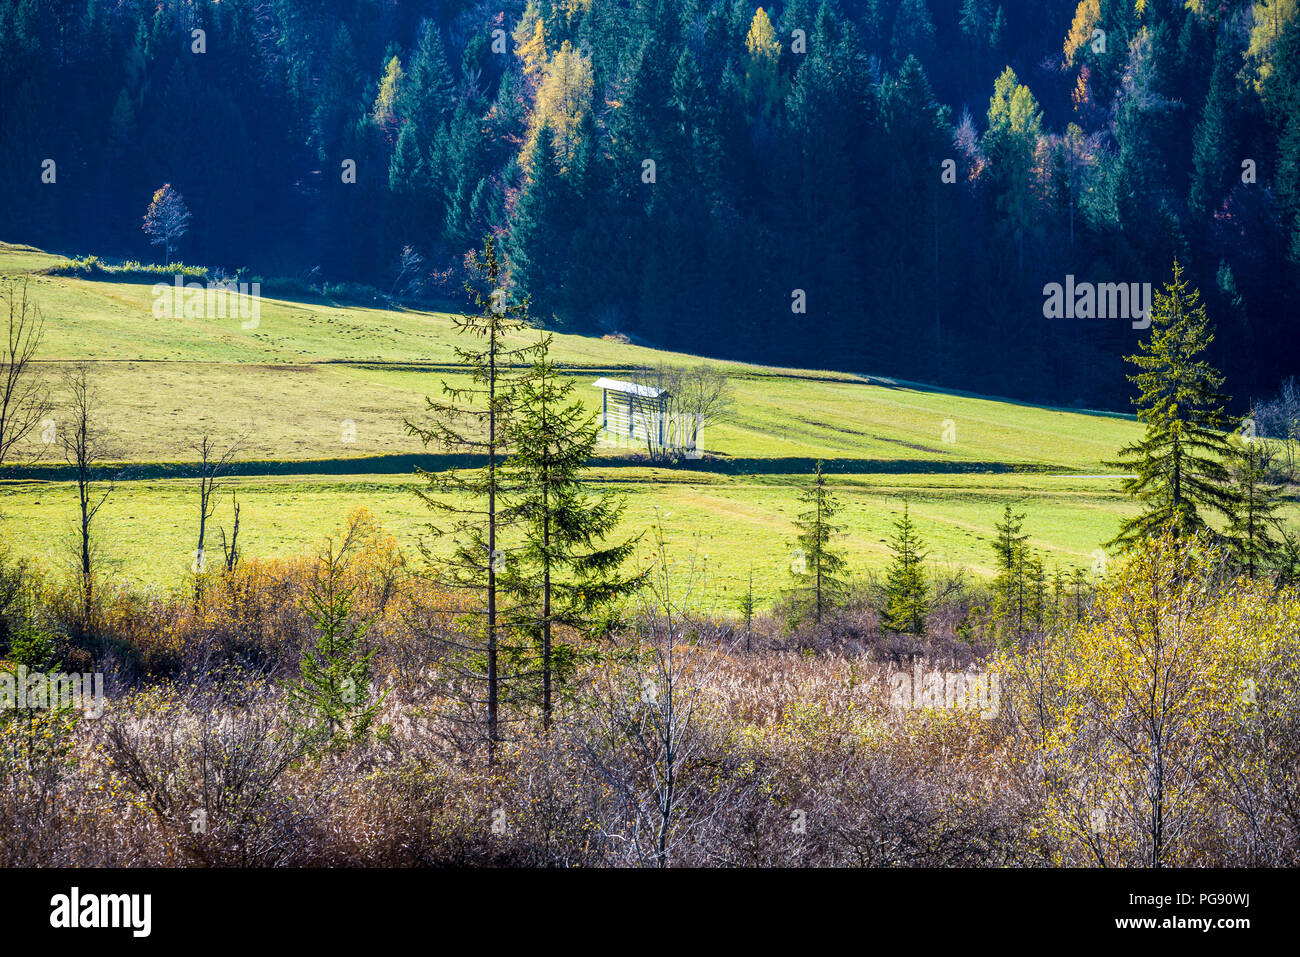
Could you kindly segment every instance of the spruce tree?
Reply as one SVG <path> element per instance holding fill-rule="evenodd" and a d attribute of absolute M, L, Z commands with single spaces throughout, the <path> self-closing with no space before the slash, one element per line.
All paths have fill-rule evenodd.
<path fill-rule="evenodd" d="M 1066 601 L 1068 586 L 1065 570 L 1058 565 L 1053 569 L 1051 592 L 1051 605 L 1048 616 L 1051 623 L 1056 625 L 1067 620 L 1066 612 Z"/>
<path fill-rule="evenodd" d="M 925 0 L 900 0 L 897 7 L 893 29 L 891 51 L 896 64 L 901 64 L 910 55 L 914 55 L 924 63 L 931 60 L 935 52 L 935 27 Z"/>
<path fill-rule="evenodd" d="M 466 289 L 478 313 L 463 313 L 452 320 L 457 333 L 478 345 L 457 345 L 454 353 L 470 384 L 456 387 L 443 380 L 443 400 L 427 397 L 425 422 L 406 421 L 405 428 L 425 445 L 481 458 L 483 464 L 435 473 L 416 468 L 426 486 L 415 493 L 432 511 L 446 517 L 444 522 L 426 526 L 433 539 L 451 538 L 456 545 L 450 557 L 435 556 L 427 542 L 420 542 L 432 580 L 470 600 L 474 606 L 461 617 L 467 635 L 447 642 L 447 660 L 452 670 L 472 686 L 486 685 L 486 700 L 470 696 L 470 709 L 486 705 L 486 734 L 490 757 L 494 757 L 500 734 L 499 702 L 503 677 L 499 670 L 498 573 L 504 568 L 505 554 L 499 547 L 502 528 L 510 516 L 504 497 L 507 479 L 503 471 L 520 382 L 537 351 L 537 345 L 516 346 L 511 343 L 526 326 L 528 303 L 508 303 L 503 287 L 503 270 L 493 238 L 487 237 L 482 252 L 473 254 L 472 263 L 482 289 L 467 281 Z"/>
<path fill-rule="evenodd" d="M 754 595 L 753 584 L 753 569 L 751 565 L 748 575 L 747 589 L 737 602 L 737 609 L 743 619 L 745 627 L 745 653 L 751 652 L 753 623 L 757 608 Z"/>
<path fill-rule="evenodd" d="M 1076 623 L 1082 622 L 1087 608 L 1090 603 L 1090 586 L 1087 570 L 1077 566 L 1072 572 L 1070 578 L 1070 583 L 1072 591 L 1071 602 L 1071 618 Z"/>
<path fill-rule="evenodd" d="M 1014 619 L 1016 636 L 1022 634 L 1026 605 L 1026 559 L 1029 551 L 1026 544 L 1029 536 L 1022 531 L 1025 513 L 1015 513 L 1010 505 L 1005 505 L 1002 521 L 995 524 L 996 535 L 993 544 L 998 572 L 993 584 L 995 618 L 1003 622 Z"/>
<path fill-rule="evenodd" d="M 929 589 L 924 577 L 923 562 L 927 556 L 918 532 L 910 517 L 908 506 L 905 502 L 902 517 L 895 522 L 895 532 L 890 544 L 892 559 L 887 572 L 885 602 L 881 612 L 882 627 L 885 631 L 918 635 L 924 634 L 926 617 L 929 609 Z"/>
<path fill-rule="evenodd" d="M 1240 57 L 1227 40 L 1220 40 L 1210 86 L 1193 141 L 1193 171 L 1189 202 L 1190 209 L 1203 216 L 1213 210 L 1236 182 L 1240 169 L 1235 140 L 1234 116 L 1238 115 L 1236 89 L 1236 65 L 1240 63 Z"/>
<path fill-rule="evenodd" d="M 1281 506 L 1281 487 L 1269 480 L 1273 456 L 1266 443 L 1258 438 L 1234 438 L 1232 445 L 1233 455 L 1229 467 L 1236 493 L 1237 501 L 1226 535 L 1238 563 L 1252 580 L 1270 566 L 1279 552 L 1281 543 L 1275 534 L 1279 521 L 1277 513 Z"/>
<path fill-rule="evenodd" d="M 1300 585 L 1300 536 L 1284 526 L 1280 526 L 1280 542 L 1274 558 L 1275 576 L 1275 584 L 1278 589 Z"/>
<path fill-rule="evenodd" d="M 996 537 L 993 544 L 1000 576 L 1010 576 L 1013 572 L 1024 544 L 1029 536 L 1022 532 L 1025 513 L 1014 513 L 1012 506 L 1008 504 L 1004 508 L 1002 520 L 995 524 Z"/>
<path fill-rule="evenodd" d="M 847 563 L 841 552 L 834 547 L 833 540 L 844 529 L 831 521 L 841 508 L 827 484 L 822 461 L 818 460 L 812 482 L 798 493 L 804 508 L 794 523 L 800 532 L 796 539 L 799 557 L 790 570 L 795 583 L 789 594 L 792 608 L 792 623 L 797 624 L 811 614 L 814 621 L 820 622 L 824 614 L 843 598 L 846 586 L 843 576 Z"/>
<path fill-rule="evenodd" d="M 373 698 L 371 691 L 371 665 L 376 650 L 364 651 L 368 622 L 353 621 L 354 596 L 357 586 L 346 581 L 348 542 L 339 547 L 330 541 L 321 557 L 318 574 L 309 586 L 302 608 L 318 634 L 313 648 L 304 652 L 301 659 L 299 680 L 287 690 L 290 710 L 311 722 L 308 733 L 313 740 L 327 747 L 338 747 L 349 741 L 359 740 L 368 732 L 384 696 Z"/>
<path fill-rule="evenodd" d="M 435 198 L 428 168 L 417 142 L 418 137 L 412 124 L 402 125 L 389 163 L 388 178 L 389 194 L 394 200 L 390 214 L 390 246 L 398 248 L 403 244 L 416 242 L 429 236 L 436 229 L 437 217 L 430 201 Z"/>
<path fill-rule="evenodd" d="M 582 472 L 595 451 L 598 429 L 594 418 L 573 395 L 573 382 L 562 377 L 548 357 L 551 336 L 540 339 L 530 375 L 518 385 L 515 415 L 506 429 L 511 455 L 506 468 L 510 519 L 522 527 L 524 543 L 510 554 L 500 583 L 512 602 L 506 619 L 521 643 L 510 650 L 519 656 L 519 672 L 530 676 L 540 671 L 540 693 L 544 730 L 552 727 L 553 687 L 570 677 L 582 659 L 595 657 L 589 646 L 603 634 L 611 609 L 639 586 L 640 577 L 620 573 L 637 540 L 606 542 L 621 520 L 625 503 L 612 493 L 592 494 L 582 481 Z M 584 644 L 557 643 L 557 630 L 577 636 Z"/>
<path fill-rule="evenodd" d="M 543 124 L 537 134 L 530 158 L 527 176 L 514 210 L 511 232 L 510 256 L 513 276 L 529 299 L 534 312 L 546 319 L 559 307 L 566 285 L 564 281 L 569 250 L 564 227 L 569 198 L 565 183 L 556 161 L 554 132 L 549 124 Z"/>
<path fill-rule="evenodd" d="M 335 33 L 320 81 L 314 96 L 315 106 L 310 125 L 319 160 L 337 169 L 336 157 L 342 156 L 341 147 L 347 130 L 366 108 L 362 93 L 361 73 L 352 36 L 344 23 L 340 22 Z"/>
<path fill-rule="evenodd" d="M 981 69 L 981 53 L 986 50 L 993 17 L 991 0 L 962 0 L 959 24 L 962 34 L 970 41 L 974 77 L 977 83 L 982 80 Z"/>
<path fill-rule="evenodd" d="M 441 125 L 449 118 L 455 106 L 455 86 L 440 35 L 431 22 L 427 21 L 422 25 L 415 49 L 407 65 L 406 80 L 402 87 L 397 106 L 402 117 L 411 124 L 418 135 L 418 144 L 423 149 L 428 149 Z"/>
<path fill-rule="evenodd" d="M 1178 538 L 1193 534 L 1207 525 L 1202 511 L 1209 509 L 1231 518 L 1235 501 L 1225 463 L 1230 457 L 1226 436 L 1225 396 L 1220 391 L 1224 378 L 1201 356 L 1215 338 L 1198 290 L 1190 288 L 1180 264 L 1174 261 L 1172 281 L 1154 295 L 1150 339 L 1139 344 L 1140 353 L 1126 358 L 1141 371 L 1128 378 L 1141 390 L 1134 402 L 1146 430 L 1142 439 L 1121 449 L 1111 465 L 1137 474 L 1123 483 L 1122 489 L 1145 506 L 1140 514 L 1125 521 L 1109 545 L 1126 550 L 1169 526 Z"/>
<path fill-rule="evenodd" d="M 430 155 L 431 163 L 435 160 L 439 168 L 437 174 L 441 201 L 437 205 L 444 211 L 443 236 L 455 251 L 464 249 L 473 244 L 485 225 L 476 214 L 475 195 L 487 182 L 492 173 L 490 162 L 490 137 L 478 112 L 479 104 L 467 97 L 459 100 L 444 133 L 440 135 Z"/>
<path fill-rule="evenodd" d="M 1026 548 L 1023 561 L 1027 595 L 1026 617 L 1033 627 L 1034 631 L 1041 632 L 1048 619 L 1048 589 L 1046 569 L 1041 554 Z"/>

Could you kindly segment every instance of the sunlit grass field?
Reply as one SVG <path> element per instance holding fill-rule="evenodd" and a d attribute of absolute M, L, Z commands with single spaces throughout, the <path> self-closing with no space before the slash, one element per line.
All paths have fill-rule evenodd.
<path fill-rule="evenodd" d="M 124 474 L 96 523 L 103 556 L 118 576 L 169 586 L 184 580 L 192 565 L 199 504 L 195 480 L 171 477 L 194 458 L 191 448 L 206 431 L 220 442 L 247 437 L 238 476 L 228 479 L 213 524 L 229 526 L 231 491 L 241 501 L 241 545 L 247 555 L 274 556 L 304 551 L 342 524 L 351 509 L 366 506 L 403 544 L 415 547 L 427 516 L 410 489 L 415 463 L 437 464 L 403 426 L 446 381 L 461 382 L 455 363 L 455 334 L 448 314 L 311 301 L 262 300 L 257 329 L 243 330 L 238 319 L 155 319 L 150 283 L 103 282 L 34 274 L 61 258 L 25 247 L 0 246 L 0 277 L 26 277 L 46 319 L 40 366 L 53 382 L 70 361 L 90 360 L 104 426 Z M 992 527 L 1006 503 L 1028 513 L 1027 530 L 1052 565 L 1087 566 L 1130 508 L 1106 459 L 1139 432 L 1132 416 L 1042 407 L 936 390 L 866 374 L 857 375 L 721 363 L 733 378 L 735 413 L 703 434 L 704 460 L 673 468 L 648 468 L 633 449 L 603 448 L 590 476 L 594 485 L 626 494 L 629 535 L 660 521 L 674 554 L 706 556 L 711 600 L 729 603 L 753 570 L 756 592 L 771 600 L 788 578 L 799 486 L 820 457 L 844 506 L 845 548 L 856 571 L 882 568 L 892 521 L 908 501 L 934 562 L 989 574 Z M 56 455 L 33 435 L 0 483 L 0 530 L 12 549 L 55 568 L 66 562 L 77 503 Z M 580 398 L 599 408 L 595 379 L 659 361 L 691 363 L 699 359 L 600 338 L 556 334 L 551 355 L 573 376 Z"/>
<path fill-rule="evenodd" d="M 1128 508 L 1105 480 L 1060 478 L 1037 475 L 835 475 L 835 489 L 844 509 L 836 520 L 845 526 L 845 549 L 855 570 L 882 568 L 893 523 L 906 500 L 936 562 L 984 575 L 991 573 L 991 530 L 1006 503 L 1028 511 L 1033 544 L 1043 550 L 1052 566 L 1091 565 L 1097 545 L 1112 534 L 1116 515 Z M 725 603 L 744 589 L 752 567 L 756 594 L 769 601 L 789 579 L 799 476 L 699 475 L 641 468 L 594 468 L 593 486 L 627 493 L 626 531 L 662 527 L 671 554 L 684 564 L 694 559 L 706 568 L 708 601 Z M 271 557 L 291 554 L 334 532 L 353 508 L 365 507 L 405 545 L 416 546 L 429 516 L 410 490 L 412 479 L 404 475 L 296 475 L 237 478 L 227 485 L 210 528 L 209 559 L 217 550 L 217 528 L 231 526 L 230 492 L 238 493 L 241 511 L 240 546 L 244 553 Z M 120 482 L 97 522 L 103 558 L 118 575 L 144 583 L 175 584 L 191 572 L 199 500 L 193 481 L 172 479 Z M 69 563 L 77 511 L 75 497 L 66 483 L 14 481 L 5 485 L 0 505 L 5 536 L 22 552 L 53 568 Z"/>

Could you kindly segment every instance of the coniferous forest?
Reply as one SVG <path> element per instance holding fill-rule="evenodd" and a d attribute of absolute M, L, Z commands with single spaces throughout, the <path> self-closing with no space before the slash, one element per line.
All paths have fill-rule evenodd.
<path fill-rule="evenodd" d="M 194 214 L 177 258 L 265 277 L 356 284 L 433 299 L 459 297 L 464 258 L 485 232 L 499 237 L 513 264 L 511 280 L 548 326 L 764 363 L 867 372 L 1064 405 L 1128 409 L 1121 359 L 1137 336 L 1123 320 L 1043 319 L 1044 286 L 1050 283 L 1160 283 L 1177 256 L 1218 318 L 1214 353 L 1238 412 L 1275 391 L 1297 357 L 1291 327 L 1300 278 L 1300 31 L 1294 0 L 789 0 L 760 8 L 741 0 L 513 0 L 429 2 L 226 0 L 222 3 L 7 1 L 0 5 L 0 227 L 46 249 L 83 245 L 126 258 L 150 259 L 139 216 L 159 183 L 172 183 Z M 48 158 L 57 162 L 58 190 L 33 189 Z"/>

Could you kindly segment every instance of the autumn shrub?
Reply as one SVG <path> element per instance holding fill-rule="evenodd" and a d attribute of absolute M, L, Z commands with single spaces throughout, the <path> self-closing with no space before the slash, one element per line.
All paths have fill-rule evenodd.
<path fill-rule="evenodd" d="M 1015 760 L 1008 774 L 1019 774 L 1041 801 L 1043 835 L 1056 863 L 1153 866 L 1295 861 L 1296 856 L 1297 670 L 1300 665 L 1300 598 L 1248 580 L 1224 580 L 1225 558 L 1207 537 L 1188 542 L 1167 537 L 1145 543 L 1100 585 L 1090 621 L 1039 636 L 1001 654 L 999 663 L 1012 730 L 1008 743 Z"/>
<path fill-rule="evenodd" d="M 790 613 L 783 601 L 778 601 L 770 616 L 760 616 L 758 631 L 765 646 L 822 652 L 834 651 L 864 654 L 879 662 L 897 664 L 917 656 L 946 659 L 961 668 L 987 654 L 993 644 L 971 628 L 971 620 L 984 597 L 980 589 L 962 572 L 936 566 L 928 572 L 928 590 L 932 597 L 923 635 L 891 633 L 882 628 L 878 609 L 884 604 L 884 583 L 876 576 L 869 574 L 849 584 L 842 602 L 828 608 L 820 621 L 804 620 L 795 625 L 774 630 L 763 623 L 769 619 L 789 623 Z"/>
<path fill-rule="evenodd" d="M 1300 830 L 1300 593 L 1230 576 L 1212 541 L 1155 541 L 1114 565 L 1079 622 L 1068 615 L 989 654 L 978 638 L 932 635 L 905 646 L 845 638 L 831 621 L 824 641 L 796 641 L 760 616 L 748 650 L 737 622 L 649 606 L 606 637 L 599 656 L 584 660 L 558 700 L 549 734 L 529 697 L 509 696 L 494 761 L 464 720 L 462 694 L 439 656 L 470 606 L 409 569 L 391 540 L 358 514 L 359 547 L 345 569 L 374 663 L 376 733 L 325 751 L 308 749 L 284 697 L 312 631 L 301 602 L 314 574 L 308 560 L 245 563 L 171 595 L 101 586 L 96 662 L 115 669 L 104 718 L 56 724 L 45 714 L 0 723 L 0 828 L 22 839 L 3 842 L 3 863 L 97 866 L 779 866 L 1294 865 Z M 999 680 L 1000 698 L 984 711 L 896 689 L 935 673 Z M 40 578 L 32 614 L 61 649 L 76 650 L 56 629 L 58 588 Z"/>
<path fill-rule="evenodd" d="M 155 280 L 172 281 L 178 275 L 188 280 L 206 280 L 210 272 L 206 267 L 186 265 L 181 263 L 161 264 L 143 264 L 135 260 L 128 260 L 115 264 L 94 255 L 88 255 L 61 262 L 39 270 L 39 274 L 58 276 L 72 276 L 88 279 L 133 282 Z"/>
<path fill-rule="evenodd" d="M 100 729 L 104 758 L 112 774 L 130 792 L 133 808 L 150 817 L 157 834 L 159 863 L 248 867 L 274 865 L 300 852 L 306 822 L 318 813 L 324 795 L 318 785 L 294 787 L 293 770 L 305 751 L 304 736 L 289 720 L 280 688 L 261 678 L 216 684 L 158 685 L 134 694 L 111 710 Z"/>
<path fill-rule="evenodd" d="M 44 866 L 59 860 L 62 843 L 76 815 L 75 807 L 66 798 L 77 785 L 76 731 L 79 715 L 66 708 L 17 708 L 0 706 L 0 832 L 5 836 L 0 842 L 0 866 Z M 7 664 L 0 667 L 12 674 L 14 666 Z"/>
<path fill-rule="evenodd" d="M 710 860 L 752 866 L 924 866 L 1004 864 L 1019 860 L 1029 809 L 999 782 L 997 754 L 979 717 L 944 711 L 901 711 L 891 705 L 889 678 L 894 670 L 859 656 L 785 655 L 737 676 L 729 665 L 713 688 L 724 693 L 721 712 L 732 724 L 734 783 L 724 811 L 710 823 Z"/>
<path fill-rule="evenodd" d="M 29 600 L 32 589 L 32 569 L 26 561 L 14 558 L 6 544 L 0 542 L 0 658 L 7 650 L 10 636 L 21 628 L 30 616 Z"/>

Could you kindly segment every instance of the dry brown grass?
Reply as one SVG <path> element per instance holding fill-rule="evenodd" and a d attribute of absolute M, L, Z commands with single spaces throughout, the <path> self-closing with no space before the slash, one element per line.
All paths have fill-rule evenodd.
<path fill-rule="evenodd" d="M 493 765 L 465 727 L 465 703 L 443 673 L 437 638 L 454 632 L 458 605 L 405 572 L 401 557 L 378 535 L 355 572 L 362 587 L 358 612 L 372 618 L 377 684 L 387 693 L 372 736 L 343 750 L 321 753 L 304 748 L 283 692 L 312 633 L 298 606 L 310 563 L 247 564 L 237 575 L 210 579 L 203 601 L 103 591 L 99 641 L 69 649 L 114 672 L 105 716 L 72 724 L 0 722 L 0 865 L 159 866 L 993 866 L 1091 863 L 1079 835 L 1051 820 L 1053 800 L 1035 761 L 1038 731 L 1027 717 L 1035 689 L 1009 674 L 1001 716 L 987 722 L 970 710 L 893 707 L 890 677 L 913 667 L 877 640 L 849 638 L 842 622 L 827 622 L 814 641 L 790 639 L 768 620 L 748 653 L 734 623 L 683 617 L 636 617 L 566 689 L 548 736 L 528 695 L 511 695 L 505 740 Z M 1182 858 L 1199 865 L 1295 860 L 1294 828 L 1266 802 L 1293 792 L 1295 721 L 1280 712 L 1277 741 L 1256 754 L 1250 741 L 1224 738 L 1242 772 L 1258 767 L 1272 790 L 1232 777 L 1201 790 L 1217 829 L 1190 837 Z M 912 645 L 923 671 L 983 667 L 979 648 L 945 639 Z M 1300 622 L 1300 600 L 1257 590 L 1231 605 L 1256 608 L 1262 622 L 1277 610 Z M 46 615 L 58 617 L 58 590 L 47 588 Z M 1289 658 L 1269 665 L 1292 677 L 1300 666 Z"/>

